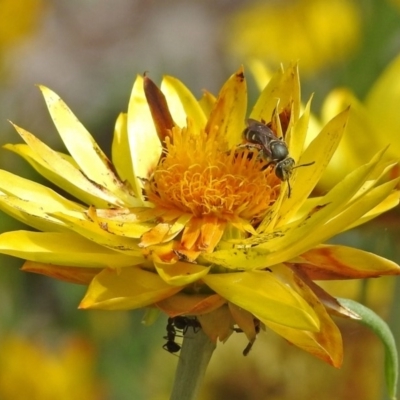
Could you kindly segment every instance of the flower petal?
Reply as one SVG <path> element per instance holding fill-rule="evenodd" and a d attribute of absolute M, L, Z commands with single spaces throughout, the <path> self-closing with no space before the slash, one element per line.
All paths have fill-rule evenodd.
<path fill-rule="evenodd" d="M 135 239 L 127 237 L 115 235 L 104 230 L 98 224 L 91 220 L 89 220 L 85 214 L 78 212 L 57 212 L 55 213 L 51 213 L 51 215 L 68 225 L 71 231 L 73 231 L 102 246 L 108 247 L 108 248 L 128 254 L 135 257 L 142 257 L 142 251 L 139 247 L 139 241 Z"/>
<path fill-rule="evenodd" d="M 173 295 L 182 290 L 182 287 L 171 286 L 165 283 L 157 274 L 149 272 L 138 267 L 131 268 L 123 268 L 118 270 L 112 269 L 105 269 L 94 278 L 91 283 L 86 294 L 79 307 L 81 309 L 129 310 L 149 306 Z"/>
<path fill-rule="evenodd" d="M 318 182 L 336 149 L 342 137 L 346 124 L 348 116 L 348 110 L 346 110 L 335 117 L 325 126 L 317 137 L 311 142 L 298 161 L 298 165 L 316 162 L 312 166 L 301 168 L 294 174 L 291 183 L 293 187 L 291 198 L 286 198 L 282 203 L 280 211 L 281 217 L 277 225 L 280 226 L 289 221 L 301 206 L 303 202 L 307 198 Z"/>
<path fill-rule="evenodd" d="M 262 322 L 292 343 L 331 364 L 337 367 L 341 366 L 343 355 L 343 351 L 341 335 L 339 330 L 328 314 L 324 306 L 320 301 L 317 296 L 307 284 L 294 270 L 286 267 L 282 264 L 272 267 L 272 270 L 283 283 L 291 286 L 314 311 L 319 322 L 319 329 L 312 331 L 308 329 L 292 329 L 296 327 L 288 325 L 284 327 L 282 323 L 263 318 L 255 313 L 253 314 Z"/>
<path fill-rule="evenodd" d="M 52 190 L 42 185 L 15 175 L 0 169 L 0 209 L 17 219 L 39 230 L 64 231 L 68 229 L 60 221 L 48 215 L 48 213 L 57 210 L 66 210 L 83 211 L 83 207 L 74 202 L 66 199 Z"/>
<path fill-rule="evenodd" d="M 228 150 L 239 144 L 242 139 L 242 133 L 245 127 L 245 121 L 247 105 L 247 87 L 243 69 L 241 67 L 236 73 L 229 78 L 222 88 L 209 118 L 206 129 L 206 132 L 210 132 L 213 127 L 218 126 L 218 131 L 220 135 L 225 136 L 228 143 Z"/>
<path fill-rule="evenodd" d="M 172 317 L 179 315 L 189 315 L 198 316 L 212 312 L 226 303 L 225 299 L 217 294 L 208 295 L 190 294 L 191 295 L 180 292 L 172 296 L 167 298 L 156 303 L 157 308 L 158 307 L 167 314 Z"/>
<path fill-rule="evenodd" d="M 167 222 L 158 224 L 153 228 L 147 232 L 141 237 L 141 241 L 140 246 L 147 247 L 151 245 L 155 245 L 167 242 L 171 240 L 179 234 L 192 219 L 192 215 L 188 214 L 182 214 L 177 220 L 171 223 Z"/>
<path fill-rule="evenodd" d="M 134 84 L 129 102 L 127 122 L 127 126 L 129 142 L 129 151 L 134 156 L 132 159 L 132 169 L 135 180 L 131 182 L 136 194 L 142 198 L 143 182 L 140 178 L 147 179 L 157 164 L 162 153 L 162 146 L 159 138 L 157 134 L 143 88 L 143 78 L 138 76 Z"/>
<path fill-rule="evenodd" d="M 50 264 L 55 264 L 64 266 L 104 268 L 107 267 L 122 267 L 131 266 L 143 262 L 143 258 L 130 256 L 110 250 L 80 236 L 72 233 L 39 232 L 23 231 L 14 231 L 10 232 L 6 232 L 0 235 L 0 249 L 1 253 L 10 255 L 32 261 Z"/>
<path fill-rule="evenodd" d="M 330 279 L 354 279 L 367 278 L 388 275 L 400 275 L 400 268 L 396 263 L 372 253 L 349 247 L 337 245 L 320 245 L 304 253 L 299 258 L 299 267 L 306 272 L 309 277 L 313 280 Z"/>
<path fill-rule="evenodd" d="M 162 81 L 161 90 L 166 96 L 167 103 L 175 121 L 181 128 L 187 125 L 187 118 L 191 118 L 195 130 L 199 131 L 205 128 L 207 121 L 206 117 L 197 100 L 185 85 L 179 80 L 171 76 L 165 76 Z"/>
<path fill-rule="evenodd" d="M 196 281 L 200 279 L 208 273 L 210 267 L 205 267 L 197 264 L 181 262 L 179 261 L 175 263 L 163 263 L 155 261 L 154 260 L 154 264 L 159 275 L 164 281 L 170 285 L 177 286 L 182 286 L 187 285 Z"/>
<path fill-rule="evenodd" d="M 199 105 L 205 114 L 208 120 L 216 101 L 216 97 L 209 92 L 205 90 L 203 90 L 203 95 L 199 101 Z"/>
<path fill-rule="evenodd" d="M 167 101 L 164 94 L 157 86 L 149 77 L 145 75 L 143 79 L 143 88 L 150 111 L 158 137 L 163 147 L 166 137 L 171 137 L 171 131 L 176 125 L 173 119 L 168 106 Z"/>
<path fill-rule="evenodd" d="M 112 193 L 105 188 L 95 184 L 85 177 L 76 165 L 70 162 L 66 156 L 54 151 L 29 132 L 15 125 L 13 125 L 16 130 L 25 141 L 29 147 L 7 145 L 6 148 L 15 152 L 20 155 L 25 159 L 44 177 L 73 195 L 89 204 L 95 204 L 100 207 L 105 207 L 110 204 L 119 205 L 125 205 L 122 201 Z"/>
<path fill-rule="evenodd" d="M 349 230 L 355 227 L 363 224 L 378 216 L 387 211 L 399 205 L 400 195 L 400 191 L 396 191 L 391 193 L 381 202 L 348 227 Z"/>
<path fill-rule="evenodd" d="M 135 198 L 132 196 L 111 167 L 111 163 L 104 153 L 90 134 L 64 102 L 60 98 L 58 95 L 46 87 L 39 85 L 54 123 L 62 139 L 70 154 L 79 166 L 79 168 L 89 180 L 94 182 L 108 190 L 128 205 L 135 206 L 139 205 Z"/>
<path fill-rule="evenodd" d="M 287 283 L 283 283 L 273 272 L 265 271 L 247 271 L 239 273 L 209 274 L 203 278 L 204 282 L 217 293 L 234 304 L 252 313 L 263 320 L 268 320 L 299 329 L 318 330 L 319 326 L 318 317 L 308 303 L 292 288 Z"/>
<path fill-rule="evenodd" d="M 115 235 L 139 239 L 143 234 L 151 229 L 154 224 L 142 222 L 138 222 L 135 213 L 117 213 L 122 209 L 118 209 L 114 216 L 112 216 L 112 210 L 109 211 L 109 215 L 107 217 L 99 216 L 96 209 L 93 207 L 89 207 L 87 214 L 89 218 L 105 231 Z M 100 214 L 107 214 L 107 210 L 100 210 Z"/>
<path fill-rule="evenodd" d="M 297 65 L 291 65 L 285 70 L 282 68 L 275 73 L 258 98 L 258 99 L 250 114 L 250 118 L 260 121 L 264 120 L 264 121 L 269 122 L 278 103 L 279 103 L 277 111 L 279 113 L 288 106 L 290 109 L 293 105 L 293 122 L 297 122 L 300 110 L 300 86 L 298 69 Z"/>
<path fill-rule="evenodd" d="M 268 320 L 260 319 L 264 324 L 281 336 L 293 344 L 337 368 L 341 366 L 343 358 L 342 338 L 339 330 L 322 306 L 315 310 L 318 314 L 321 324 L 321 328 L 319 332 L 313 332 L 304 330 L 300 330 L 274 323 Z"/>
<path fill-rule="evenodd" d="M 26 261 L 21 269 L 23 271 L 35 273 L 44 275 L 56 279 L 70 283 L 88 285 L 91 281 L 101 270 L 96 268 L 81 268 L 62 266 L 58 265 L 41 263 L 29 261 Z"/>
<path fill-rule="evenodd" d="M 128 132 L 128 115 L 125 113 L 120 113 L 117 119 L 115 126 L 112 144 L 112 162 L 119 176 L 125 183 L 126 185 L 128 181 L 132 188 L 132 190 L 139 202 L 142 198 L 142 193 L 141 189 L 138 185 L 139 183 L 136 176 L 134 175 L 133 166 L 132 155 L 130 151 Z M 145 204 L 144 200 L 140 206 L 146 205 Z"/>

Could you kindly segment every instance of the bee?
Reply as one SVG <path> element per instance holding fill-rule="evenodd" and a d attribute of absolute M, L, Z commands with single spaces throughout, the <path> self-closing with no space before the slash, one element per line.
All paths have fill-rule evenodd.
<path fill-rule="evenodd" d="M 290 157 L 287 145 L 283 138 L 278 138 L 269 125 L 252 119 L 248 119 L 248 126 L 243 132 L 243 136 L 246 141 L 260 150 L 262 156 L 271 164 L 275 166 L 274 171 L 276 176 L 282 181 L 286 181 L 288 184 L 288 198 L 291 194 L 291 189 L 289 180 L 292 174 L 293 169 L 314 164 L 314 162 L 298 165 L 296 167 L 294 159 Z"/>
<path fill-rule="evenodd" d="M 163 345 L 163 349 L 164 349 L 172 354 L 179 352 L 181 348 L 180 344 L 175 342 L 175 338 L 178 336 L 177 331 L 184 335 L 191 326 L 195 333 L 202 328 L 198 320 L 194 318 L 190 318 L 182 316 L 177 316 L 172 318 L 168 318 L 167 326 L 166 327 L 167 335 L 162 337 L 168 341 Z"/>

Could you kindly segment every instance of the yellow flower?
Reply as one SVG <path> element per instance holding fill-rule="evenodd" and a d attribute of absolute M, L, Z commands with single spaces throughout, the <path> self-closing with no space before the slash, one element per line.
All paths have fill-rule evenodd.
<path fill-rule="evenodd" d="M 230 53 L 241 59 L 261 59 L 274 69 L 282 61 L 288 62 L 294 59 L 299 59 L 304 73 L 308 74 L 341 62 L 354 53 L 360 43 L 361 33 L 361 12 L 354 2 L 348 2 L 341 0 L 332 0 L 328 2 L 323 0 L 293 0 L 295 1 L 252 2 L 233 14 L 226 26 L 228 42 L 227 47 Z"/>
<path fill-rule="evenodd" d="M 350 106 L 349 118 L 346 133 L 317 187 L 322 191 L 326 191 L 342 179 L 348 171 L 366 162 L 376 151 L 389 145 L 384 159 L 400 159 L 400 142 L 398 138 L 400 130 L 400 116 L 398 110 L 398 105 L 400 101 L 400 85 L 398 79 L 400 72 L 400 55 L 389 64 L 389 65 L 377 80 L 369 91 L 363 103 L 347 88 L 337 88 L 328 95 L 323 105 L 320 126 L 339 112 Z M 398 168 L 392 172 L 392 176 L 400 174 Z M 309 141 L 318 133 L 314 129 L 314 135 L 310 134 Z"/>
<path fill-rule="evenodd" d="M 225 340 L 240 327 L 252 345 L 261 326 L 267 326 L 301 348 L 336 366 L 342 363 L 342 346 L 340 333 L 329 314 L 357 317 L 316 285 L 312 280 L 364 278 L 400 273 L 400 268 L 395 263 L 370 253 L 348 247 L 321 244 L 335 234 L 367 221 L 398 204 L 399 193 L 393 190 L 398 180 L 379 183 L 379 178 L 394 166 L 395 162 L 382 161 L 384 151 L 380 151 L 367 163 L 352 171 L 324 197 L 309 197 L 338 145 L 346 123 L 348 110 L 331 119 L 309 146 L 304 148 L 310 114 L 310 101 L 300 116 L 300 93 L 297 67 L 291 66 L 286 70 L 280 69 L 271 79 L 248 116 L 260 126 L 246 128 L 247 100 L 246 82 L 242 68 L 228 79 L 216 98 L 206 91 L 199 102 L 180 81 L 171 77 L 164 77 L 160 90 L 148 77 L 138 77 L 134 85 L 127 114 L 118 116 L 112 149 L 112 163 L 62 100 L 48 88 L 41 88 L 53 120 L 70 155 L 55 152 L 28 132 L 16 126 L 18 132 L 27 144 L 5 146 L 22 156 L 40 173 L 79 200 L 68 200 L 50 189 L 0 170 L 0 205 L 3 210 L 42 232 L 19 231 L 0 235 L 0 252 L 27 259 L 23 269 L 90 286 L 79 308 L 124 309 L 147 307 L 160 309 L 170 316 L 194 315 L 212 340 Z M 266 143 L 255 140 L 254 135 L 264 140 L 270 136 Z"/>
<path fill-rule="evenodd" d="M 67 400 L 74 398 L 89 400 L 99 399 L 100 394 L 104 389 L 104 384 L 94 375 L 96 354 L 90 343 L 78 337 L 69 337 L 63 339 L 62 347 L 49 349 L 44 344 L 32 339 L 32 337 L 26 338 L 15 336 L 2 336 L 0 350 L 0 363 L 2 370 L 0 377 L 0 396 L 2 400 L 29 399 L 51 400 L 56 398 L 62 400 Z"/>
<path fill-rule="evenodd" d="M 3 0 L 0 4 L 0 14 L 2 17 L 2 23 L 0 26 L 0 51 L 15 44 L 15 42 L 34 31 L 39 22 L 40 13 L 41 13 L 44 7 L 44 2 L 41 0 Z"/>

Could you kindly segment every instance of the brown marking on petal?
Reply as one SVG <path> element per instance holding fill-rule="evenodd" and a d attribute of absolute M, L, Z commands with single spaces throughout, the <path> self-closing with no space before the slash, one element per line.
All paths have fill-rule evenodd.
<path fill-rule="evenodd" d="M 240 80 L 238 81 L 243 82 L 245 79 L 245 77 L 243 69 L 241 68 L 237 74 L 236 73 L 236 77 Z"/>
<path fill-rule="evenodd" d="M 285 136 L 289 126 L 292 113 L 292 108 L 290 104 L 288 104 L 279 114 L 276 119 L 276 114 L 278 111 L 277 107 L 274 109 L 272 117 L 270 122 L 266 124 L 277 136 L 280 136 L 278 132 L 282 132 L 284 138 Z"/>
<path fill-rule="evenodd" d="M 336 247 L 326 246 L 322 245 L 317 248 L 304 253 L 300 257 L 304 262 L 295 263 L 295 267 L 304 271 L 311 280 L 327 280 L 350 279 L 360 279 L 383 276 L 386 275 L 396 275 L 400 274 L 400 270 L 394 269 L 382 269 L 378 271 L 361 269 L 356 265 L 352 266 L 350 260 L 347 264 L 345 261 L 340 260 L 340 255 L 335 253 Z"/>
<path fill-rule="evenodd" d="M 189 315 L 196 316 L 209 313 L 219 308 L 226 303 L 226 300 L 217 294 L 206 295 L 187 294 L 180 292 L 155 304 L 160 309 L 171 317 L 174 317 L 180 315 Z"/>
<path fill-rule="evenodd" d="M 196 259 L 190 258 L 188 254 L 184 252 L 184 249 L 180 250 L 182 251 L 177 250 L 173 250 L 173 251 L 180 261 L 196 264 L 197 264 L 195 260 Z M 201 252 L 196 252 L 196 254 L 199 253 Z"/>
<path fill-rule="evenodd" d="M 304 281 L 308 287 L 312 290 L 330 314 L 342 317 L 354 319 L 360 319 L 359 315 L 352 311 L 342 306 L 336 298 L 332 296 L 321 287 L 311 280 L 307 274 L 302 270 L 298 268 L 296 264 L 286 264 L 291 268 L 295 275 L 300 276 L 302 281 Z"/>
<path fill-rule="evenodd" d="M 150 110 L 155 126 L 157 133 L 161 143 L 164 143 L 166 137 L 169 136 L 172 141 L 171 130 L 175 125 L 170 112 L 164 95 L 161 91 L 155 84 L 152 80 L 145 75 L 143 80 L 144 86 L 144 90 L 145 94 Z"/>
<path fill-rule="evenodd" d="M 40 274 L 66 282 L 71 283 L 79 284 L 88 285 L 97 274 L 103 270 L 99 268 L 92 268 L 72 267 L 41 263 L 40 262 L 26 261 L 21 269 L 23 271 L 35 273 Z"/>

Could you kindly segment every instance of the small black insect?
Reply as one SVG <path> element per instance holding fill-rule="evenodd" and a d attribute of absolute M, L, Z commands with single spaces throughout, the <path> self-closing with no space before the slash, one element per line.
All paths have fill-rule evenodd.
<path fill-rule="evenodd" d="M 192 327 L 194 332 L 198 332 L 201 328 L 200 322 L 195 318 L 191 318 L 183 316 L 177 316 L 173 318 L 173 323 L 176 329 L 180 330 L 184 334 L 186 333 L 189 327 Z"/>
<path fill-rule="evenodd" d="M 199 322 L 196 318 L 191 318 L 183 316 L 169 317 L 166 328 L 167 332 L 167 336 L 162 337 L 168 341 L 163 345 L 163 349 L 164 349 L 172 354 L 179 352 L 181 348 L 180 344 L 175 342 L 175 337 L 184 335 L 191 326 L 194 332 L 198 332 L 198 330 L 202 328 Z M 182 335 L 176 335 L 178 330 Z"/>
<path fill-rule="evenodd" d="M 243 132 L 244 139 L 251 144 L 256 146 L 261 152 L 264 158 L 271 164 L 275 166 L 274 172 L 280 180 L 288 182 L 288 198 L 291 194 L 291 189 L 289 181 L 293 171 L 293 169 L 314 164 L 314 162 L 298 165 L 296 166 L 293 158 L 289 156 L 289 153 L 287 145 L 283 138 L 278 138 L 271 128 L 266 124 L 252 119 L 248 119 L 248 126 Z"/>
<path fill-rule="evenodd" d="M 167 327 L 166 325 L 167 335 L 162 337 L 168 341 L 163 345 L 163 349 L 164 349 L 172 354 L 180 351 L 181 347 L 178 343 L 175 342 L 176 334 L 176 330 L 174 326 L 173 319 L 174 318 L 168 318 Z"/>

